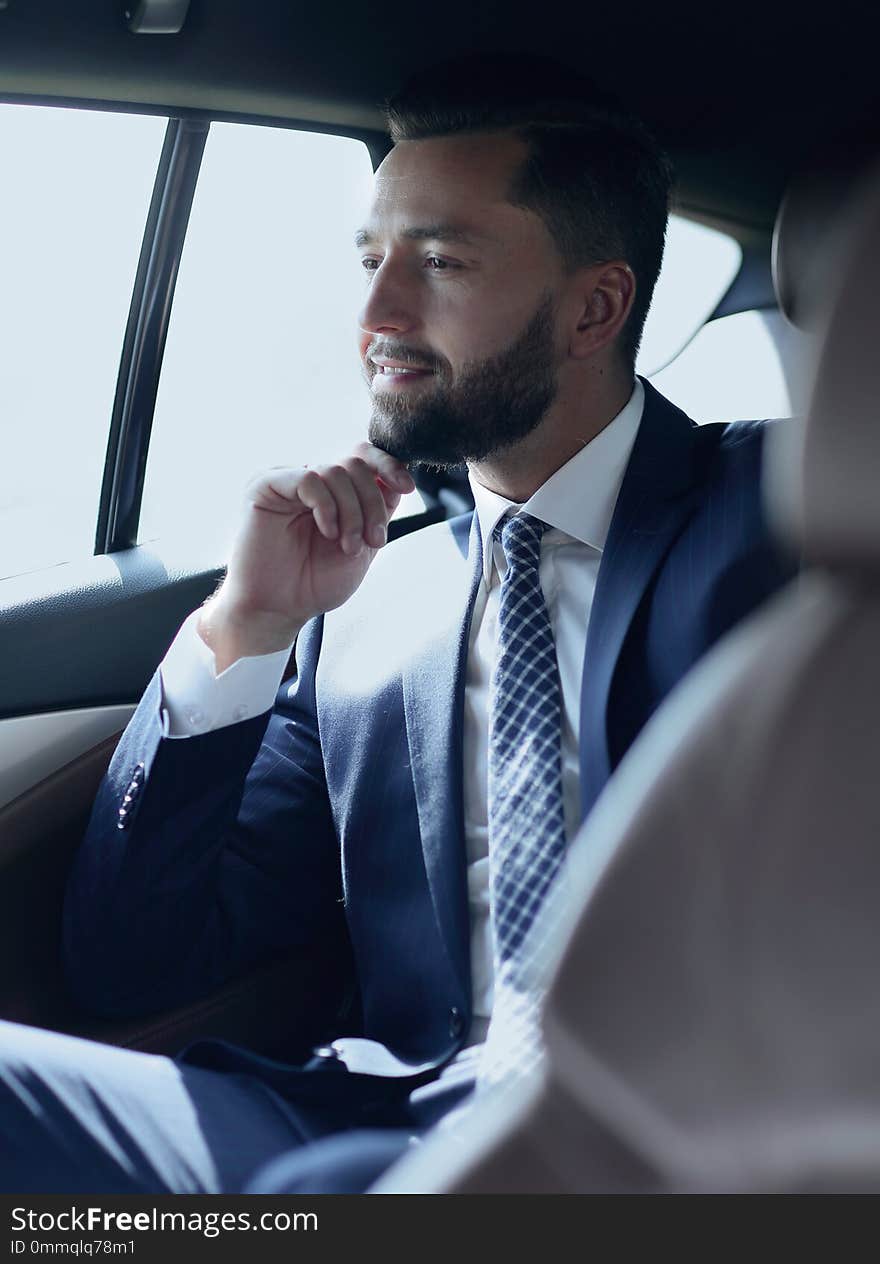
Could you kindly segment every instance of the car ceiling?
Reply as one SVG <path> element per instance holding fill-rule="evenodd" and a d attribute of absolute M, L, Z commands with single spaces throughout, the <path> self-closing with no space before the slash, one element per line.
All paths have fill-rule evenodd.
<path fill-rule="evenodd" d="M 771 224 L 787 178 L 814 148 L 877 135 L 880 80 L 876 74 L 877 19 L 855 6 L 791 6 L 783 4 L 579 4 L 549 0 L 527 5 L 486 0 L 477 5 L 450 0 L 435 8 L 389 5 L 370 8 L 348 0 L 310 5 L 294 0 L 192 0 L 183 30 L 177 35 L 134 35 L 127 29 L 124 0 L 0 0 L 0 97 L 9 101 L 25 96 L 140 105 L 174 111 L 205 111 L 222 117 L 259 116 L 352 130 L 382 129 L 379 103 L 415 68 L 452 55 L 486 49 L 534 50 L 579 65 L 604 87 L 618 92 L 646 119 L 677 161 L 680 204 L 711 216 L 765 229 Z"/>

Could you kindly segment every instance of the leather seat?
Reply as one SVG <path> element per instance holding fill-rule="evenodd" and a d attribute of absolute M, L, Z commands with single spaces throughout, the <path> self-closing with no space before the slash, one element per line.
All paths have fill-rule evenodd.
<path fill-rule="evenodd" d="M 765 483 L 769 505 L 781 534 L 804 554 L 804 575 L 721 643 L 661 708 L 625 760 L 572 849 L 569 878 L 549 914 L 557 922 L 547 958 L 542 1065 L 531 1078 L 487 1098 L 458 1126 L 388 1172 L 376 1191 L 573 1193 L 600 1190 L 843 1191 L 880 1189 L 880 672 L 880 358 L 876 349 L 880 284 L 880 179 L 862 187 L 829 262 L 800 275 L 786 254 L 785 220 L 777 241 L 777 273 L 804 283 L 793 310 L 817 316 L 816 284 L 827 301 L 808 416 L 773 428 Z M 784 215 L 794 224 L 797 207 L 790 200 Z"/>
<path fill-rule="evenodd" d="M 791 180 L 779 209 L 774 230 L 771 254 L 774 287 L 779 308 L 790 323 L 802 331 L 811 331 L 822 318 L 847 239 L 848 212 L 868 191 L 877 161 L 877 146 L 862 141 L 814 153 L 809 162 Z"/>

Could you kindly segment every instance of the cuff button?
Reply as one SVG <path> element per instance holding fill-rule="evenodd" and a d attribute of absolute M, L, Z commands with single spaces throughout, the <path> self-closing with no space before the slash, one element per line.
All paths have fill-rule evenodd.
<path fill-rule="evenodd" d="M 465 1021 L 464 1017 L 461 1011 L 458 1007 L 452 1006 L 449 1012 L 449 1030 L 450 1036 L 454 1039 L 461 1037 L 464 1031 Z"/>

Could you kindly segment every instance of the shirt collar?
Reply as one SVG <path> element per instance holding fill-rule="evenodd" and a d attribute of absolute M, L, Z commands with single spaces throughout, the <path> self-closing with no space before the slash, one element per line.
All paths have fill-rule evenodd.
<path fill-rule="evenodd" d="M 499 521 L 508 513 L 526 512 L 601 552 L 604 546 L 619 491 L 641 420 L 644 403 L 644 387 L 637 377 L 633 391 L 626 405 L 595 437 L 545 481 L 524 504 L 518 504 L 490 491 L 469 474 L 482 541 L 483 573 L 487 585 L 491 582 L 493 562 L 492 534 Z"/>

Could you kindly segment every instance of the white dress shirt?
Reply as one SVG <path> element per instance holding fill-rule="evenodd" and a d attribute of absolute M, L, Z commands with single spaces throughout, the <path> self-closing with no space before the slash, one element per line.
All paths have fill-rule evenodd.
<path fill-rule="evenodd" d="M 562 764 L 564 814 L 569 840 L 579 824 L 579 729 L 581 688 L 588 622 L 602 553 L 620 487 L 641 419 L 645 393 L 638 378 L 627 405 L 600 433 L 545 482 L 524 505 L 513 504 L 470 478 L 482 540 L 483 572 L 474 607 L 466 668 L 463 740 L 465 837 L 471 938 L 471 958 L 474 1020 L 468 1043 L 483 1040 L 494 999 L 488 872 L 488 699 L 491 674 L 496 655 L 500 584 L 507 567 L 503 552 L 491 533 L 507 513 L 525 512 L 549 524 L 542 540 L 539 576 L 555 638 L 563 707 Z M 213 654 L 196 633 L 198 610 L 186 620 L 161 665 L 164 733 L 175 738 L 205 733 L 271 709 L 291 650 L 238 660 L 217 677 Z"/>

